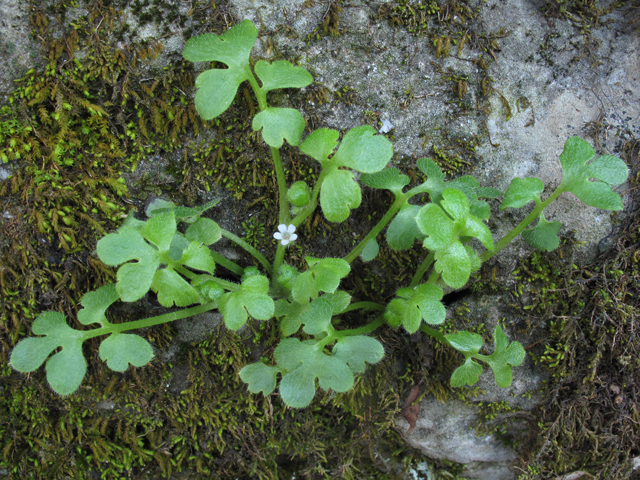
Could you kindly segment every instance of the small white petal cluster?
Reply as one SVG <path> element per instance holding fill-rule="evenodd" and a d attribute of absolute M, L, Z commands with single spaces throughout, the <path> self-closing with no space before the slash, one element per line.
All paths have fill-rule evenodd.
<path fill-rule="evenodd" d="M 297 239 L 297 235 L 294 233 L 296 228 L 293 224 L 289 225 L 281 224 L 278 227 L 278 232 L 274 233 L 274 238 L 280 241 L 282 245 L 286 245 L 291 242 L 295 241 Z"/>

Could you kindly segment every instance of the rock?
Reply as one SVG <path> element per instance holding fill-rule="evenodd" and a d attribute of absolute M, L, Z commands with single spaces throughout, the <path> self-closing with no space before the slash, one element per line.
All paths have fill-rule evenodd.
<path fill-rule="evenodd" d="M 430 458 L 444 459 L 465 465 L 464 476 L 471 479 L 490 480 L 510 480 L 514 478 L 507 465 L 516 458 L 516 452 L 511 448 L 504 446 L 500 440 L 493 435 L 477 436 L 472 426 L 477 419 L 477 409 L 458 400 L 453 400 L 447 403 L 441 403 L 431 395 L 420 401 L 421 413 L 412 432 L 404 435 L 404 440 Z M 410 427 L 404 418 L 398 417 L 398 430 L 404 433 Z"/>

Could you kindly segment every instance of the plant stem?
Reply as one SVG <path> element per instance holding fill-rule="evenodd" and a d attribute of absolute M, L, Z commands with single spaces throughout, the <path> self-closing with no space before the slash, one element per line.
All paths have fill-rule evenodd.
<path fill-rule="evenodd" d="M 344 260 L 350 263 L 357 258 L 370 240 L 375 238 L 392 219 L 407 198 L 406 195 L 396 194 L 396 199 L 384 216 L 376 225 L 365 237 L 349 254 L 344 257 Z"/>
<path fill-rule="evenodd" d="M 442 343 L 446 345 L 450 345 L 448 341 L 442 333 L 437 330 L 430 327 L 423 323 L 420 327 L 420 330 L 425 333 L 435 338 Z"/>
<path fill-rule="evenodd" d="M 235 243 L 244 249 L 260 262 L 265 269 L 270 276 L 272 271 L 271 266 L 265 257 L 252 246 L 242 239 L 230 232 L 222 229 L 222 235 Z"/>
<path fill-rule="evenodd" d="M 480 259 L 483 263 L 496 254 L 516 237 L 531 223 L 538 217 L 540 213 L 565 191 L 564 189 L 559 186 L 544 202 L 538 203 L 531 213 L 498 242 L 493 251 L 487 250 L 480 257 Z"/>
<path fill-rule="evenodd" d="M 153 326 L 192 316 L 212 310 L 218 307 L 218 301 L 204 304 L 179 311 L 139 320 L 135 321 L 118 324 L 110 324 L 106 327 L 83 332 L 85 340 L 90 338 L 113 333 L 118 333 L 129 330 Z"/>
<path fill-rule="evenodd" d="M 362 327 L 356 329 L 352 329 L 337 331 L 333 335 L 338 338 L 347 336 L 362 335 L 370 333 L 382 326 L 385 320 L 384 315 L 380 315 L 377 319 Z"/>
<path fill-rule="evenodd" d="M 244 272 L 244 269 L 238 265 L 234 262 L 230 260 L 218 253 L 210 249 L 210 251 L 216 263 L 241 276 Z"/>
<path fill-rule="evenodd" d="M 347 312 L 359 309 L 367 310 L 378 310 L 383 311 L 387 308 L 379 303 L 373 302 L 357 302 L 350 305 L 343 311 L 339 314 L 347 313 Z"/>
<path fill-rule="evenodd" d="M 410 284 L 410 287 L 414 287 L 419 284 L 424 274 L 432 264 L 434 260 L 435 253 L 432 250 L 425 259 L 417 270 Z"/>

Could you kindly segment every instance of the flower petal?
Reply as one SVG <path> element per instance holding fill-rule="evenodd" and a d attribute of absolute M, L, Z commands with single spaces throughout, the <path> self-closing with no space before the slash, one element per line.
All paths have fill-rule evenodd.
<path fill-rule="evenodd" d="M 292 224 L 287 227 L 287 231 L 291 234 L 293 234 L 296 230 L 296 229 L 295 225 Z"/>
<path fill-rule="evenodd" d="M 289 241 L 293 242 L 294 241 L 298 238 L 297 234 L 291 234 L 289 240 Z"/>
<path fill-rule="evenodd" d="M 283 233 L 287 231 L 287 225 L 283 224 L 279 224 L 277 228 L 278 228 L 279 232 Z"/>
<path fill-rule="evenodd" d="M 281 242 L 282 245 L 285 246 L 291 241 L 287 239 L 282 239 Z"/>
<path fill-rule="evenodd" d="M 273 234 L 273 237 L 278 240 L 282 240 L 283 236 L 282 238 L 282 234 L 283 233 L 277 232 Z"/>

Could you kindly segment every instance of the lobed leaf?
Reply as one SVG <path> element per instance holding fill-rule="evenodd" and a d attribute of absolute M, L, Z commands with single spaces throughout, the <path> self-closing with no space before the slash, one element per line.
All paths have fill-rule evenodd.
<path fill-rule="evenodd" d="M 64 396 L 68 395 L 76 391 L 81 383 L 86 372 L 86 363 L 82 351 L 82 344 L 85 338 L 85 334 L 68 326 L 64 315 L 58 312 L 48 311 L 40 314 L 33 323 L 32 330 L 34 334 L 45 336 L 28 338 L 19 342 L 13 350 L 9 362 L 12 367 L 21 372 L 30 372 L 39 368 L 42 364 L 56 348 L 62 347 L 61 351 L 53 355 L 45 365 L 47 379 L 52 389 L 57 393 Z"/>
<path fill-rule="evenodd" d="M 284 299 L 280 299 L 275 302 L 275 316 L 280 318 L 280 329 L 283 336 L 289 336 L 297 332 L 302 324 L 302 316 L 309 308 L 309 303 L 304 303 L 290 302 Z"/>
<path fill-rule="evenodd" d="M 116 289 L 122 300 L 128 302 L 133 302 L 143 297 L 151 287 L 155 273 L 161 262 L 159 252 L 147 244 L 140 232 L 132 228 L 120 228 L 117 232 L 104 236 L 97 244 L 97 253 L 101 261 L 110 266 L 116 266 L 131 260 L 137 260 L 137 263 L 126 263 L 118 269 Z"/>
<path fill-rule="evenodd" d="M 454 240 L 455 236 L 454 223 L 444 211 L 443 209 L 432 203 L 423 206 L 419 211 L 415 218 L 418 228 L 426 237 L 423 242 L 424 247 L 430 250 L 439 250 L 445 248 Z"/>
<path fill-rule="evenodd" d="M 443 292 L 441 288 L 435 285 L 429 284 L 423 284 L 413 288 L 401 288 L 397 293 L 398 297 L 390 302 L 385 312 L 385 319 L 393 326 L 403 325 L 406 331 L 411 334 L 415 333 L 419 328 L 423 320 L 427 323 L 433 325 L 437 325 L 442 323 L 446 316 L 446 312 L 445 308 L 441 302 L 443 296 Z"/>
<path fill-rule="evenodd" d="M 526 242 L 538 250 L 550 252 L 558 248 L 560 239 L 559 240 L 558 233 L 562 226 L 562 224 L 557 221 L 547 222 L 542 211 L 537 224 L 534 228 L 528 229 L 522 232 L 522 236 Z"/>
<path fill-rule="evenodd" d="M 282 400 L 291 408 L 303 408 L 309 405 L 313 399 L 316 389 L 315 380 L 318 379 L 320 388 L 327 390 L 331 389 L 337 392 L 346 392 L 352 388 L 354 379 L 352 371 L 345 362 L 337 358 L 326 355 L 316 347 L 315 342 L 302 342 L 295 338 L 286 338 L 275 349 L 274 356 L 278 365 L 284 373 L 280 382 L 280 392 Z"/>
<path fill-rule="evenodd" d="M 301 113 L 297 110 L 289 108 L 283 108 L 269 107 L 257 114 L 254 118 L 252 123 L 252 127 L 254 131 L 262 130 L 262 135 L 265 142 L 272 147 L 279 148 L 283 145 L 285 138 L 290 145 L 298 145 L 305 126 L 305 122 Z"/>
<path fill-rule="evenodd" d="M 306 138 L 300 145 L 300 150 L 307 155 L 322 163 L 328 160 L 328 158 L 334 151 L 338 143 L 339 132 L 332 129 L 322 128 L 316 130 L 309 134 Z"/>
<path fill-rule="evenodd" d="M 514 178 L 511 182 L 506 192 L 500 207 L 500 211 L 510 207 L 513 208 L 520 208 L 531 201 L 540 201 L 540 196 L 544 190 L 544 184 L 537 178 L 529 177 L 527 178 Z"/>
<path fill-rule="evenodd" d="M 367 125 L 354 128 L 345 134 L 340 146 L 334 157 L 336 164 L 340 166 L 344 166 L 363 173 L 372 173 L 380 171 L 387 165 L 393 154 L 393 148 L 389 140 L 385 137 L 381 135 L 376 135 L 376 130 Z"/>
<path fill-rule="evenodd" d="M 221 297 L 219 303 L 219 310 L 223 315 L 226 327 L 231 330 L 235 331 L 242 327 L 246 322 L 249 314 L 254 318 L 258 320 L 267 320 L 274 316 L 275 306 L 273 299 L 268 295 L 269 285 L 269 280 L 265 277 L 261 275 L 255 275 L 247 278 L 243 278 L 242 283 L 238 291 L 234 292 L 228 292 Z"/>
<path fill-rule="evenodd" d="M 207 272 L 213 275 L 215 268 L 215 262 L 211 254 L 211 252 L 207 247 L 202 245 L 198 242 L 191 242 L 179 261 L 184 265 L 194 269 Z"/>
<path fill-rule="evenodd" d="M 423 240 L 425 236 L 418 227 L 416 221 L 416 217 L 421 207 L 417 205 L 412 205 L 405 203 L 389 225 L 386 234 L 386 239 L 389 246 L 394 250 L 406 250 L 412 247 L 415 240 Z"/>
<path fill-rule="evenodd" d="M 116 284 L 110 284 L 99 288 L 95 291 L 86 293 L 82 298 L 81 303 L 84 308 L 78 311 L 77 317 L 80 322 L 85 325 L 89 325 L 93 323 L 99 323 L 102 327 L 110 324 L 106 318 L 105 313 L 108 307 L 120 298 L 116 290 Z"/>
<path fill-rule="evenodd" d="M 112 370 L 119 372 L 123 372 L 127 370 L 129 364 L 135 367 L 141 367 L 150 362 L 153 357 L 153 349 L 147 340 L 137 335 L 133 334 L 114 333 L 103 340 L 99 348 L 99 354 L 102 360 L 107 362 L 107 366 Z"/>
<path fill-rule="evenodd" d="M 384 356 L 384 347 L 379 341 L 371 337 L 359 335 L 349 336 L 341 337 L 333 348 L 332 355 L 336 358 L 345 362 L 354 373 L 363 373 L 366 368 L 365 362 L 371 364 L 377 364 Z"/>
<path fill-rule="evenodd" d="M 462 365 L 454 370 L 450 380 L 451 386 L 455 388 L 467 385 L 471 386 L 478 382 L 480 374 L 482 374 L 483 370 L 482 366 L 475 362 L 472 357 L 468 357 Z"/>
<path fill-rule="evenodd" d="M 350 214 L 350 210 L 359 206 L 361 202 L 361 191 L 359 185 L 355 182 L 354 175 L 351 171 L 341 170 L 334 168 L 327 174 L 321 188 L 320 197 L 320 201 L 321 207 L 326 219 L 332 222 L 337 223 L 342 222 L 348 218 Z"/>
<path fill-rule="evenodd" d="M 284 60 L 269 63 L 260 59 L 255 65 L 254 69 L 256 74 L 262 83 L 262 89 L 266 92 L 276 89 L 287 88 L 302 88 L 312 84 L 313 78 L 310 73 L 302 67 L 293 65 L 289 62 Z"/>
<path fill-rule="evenodd" d="M 476 333 L 465 331 L 461 331 L 459 332 L 445 335 L 445 337 L 451 346 L 457 350 L 464 353 L 467 356 L 478 353 L 482 347 L 484 343 L 482 336 Z"/>
<path fill-rule="evenodd" d="M 521 365 L 525 357 L 525 351 L 521 344 L 516 341 L 509 343 L 508 339 L 499 324 L 497 324 L 494 333 L 495 350 L 491 356 L 484 358 L 493 371 L 496 382 L 499 386 L 505 388 L 510 386 L 512 381 L 512 367 Z"/>
<path fill-rule="evenodd" d="M 172 307 L 174 304 L 179 307 L 183 307 L 200 302 L 200 297 L 196 289 L 177 273 L 172 269 L 166 268 L 157 271 L 153 279 L 151 287 L 157 294 L 159 303 L 165 307 Z"/>
<path fill-rule="evenodd" d="M 250 364 L 242 368 L 239 373 L 241 379 L 248 384 L 248 388 L 250 392 L 255 394 L 262 391 L 265 396 L 269 395 L 274 391 L 276 384 L 276 378 L 279 371 L 278 367 L 268 366 L 260 362 L 256 363 Z"/>
<path fill-rule="evenodd" d="M 221 238 L 222 234 L 220 226 L 213 220 L 206 218 L 199 218 L 191 224 L 187 229 L 185 233 L 185 238 L 190 241 L 200 242 L 205 245 L 211 245 L 217 242 Z"/>
<path fill-rule="evenodd" d="M 197 91 L 195 101 L 197 111 L 206 121 L 218 116 L 228 108 L 234 99 L 240 84 L 251 76 L 249 65 L 249 56 L 257 37 L 257 31 L 253 23 L 248 20 L 244 20 L 219 36 L 212 34 L 206 34 L 189 39 L 183 51 L 183 58 L 194 62 L 205 61 L 218 61 L 226 64 L 229 69 L 213 69 L 204 71 L 197 77 L 196 82 Z"/>
<path fill-rule="evenodd" d="M 367 186 L 378 189 L 387 189 L 395 193 L 402 193 L 403 188 L 410 183 L 409 177 L 400 173 L 400 171 L 396 168 L 387 168 L 375 173 L 366 173 L 361 176 L 361 181 Z"/>
<path fill-rule="evenodd" d="M 598 158 L 587 164 L 596 154 L 590 144 L 579 137 L 575 136 L 567 140 L 560 158 L 563 170 L 563 177 L 559 188 L 571 192 L 588 205 L 598 208 L 610 210 L 620 210 L 624 207 L 620 196 L 611 189 L 610 185 L 616 185 L 624 182 L 628 177 L 629 171 L 624 161 L 616 157 L 607 155 Z M 596 181 L 590 181 L 593 177 Z"/>
<path fill-rule="evenodd" d="M 304 323 L 303 331 L 310 335 L 317 335 L 328 330 L 331 325 L 331 321 L 333 312 L 333 304 L 321 297 L 313 300 L 310 304 L 308 309 L 301 315 L 300 319 L 303 325 Z"/>
<path fill-rule="evenodd" d="M 436 272 L 440 273 L 445 283 L 452 288 L 461 288 L 468 282 L 471 271 L 471 260 L 465 247 L 456 239 L 449 246 L 444 249 L 436 251 L 435 256 L 436 262 L 434 267 Z"/>
<path fill-rule="evenodd" d="M 318 260 L 307 257 L 307 261 L 309 265 L 309 270 L 301 274 L 295 279 L 292 289 L 292 296 L 296 302 L 304 304 L 309 302 L 309 300 L 318 296 L 319 291 L 330 293 L 334 293 L 339 285 L 341 279 L 348 275 L 350 268 L 349 263 L 341 259 L 333 258 L 329 258 Z"/>

